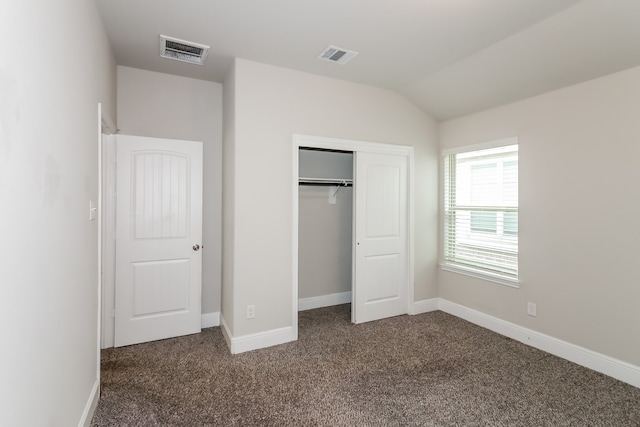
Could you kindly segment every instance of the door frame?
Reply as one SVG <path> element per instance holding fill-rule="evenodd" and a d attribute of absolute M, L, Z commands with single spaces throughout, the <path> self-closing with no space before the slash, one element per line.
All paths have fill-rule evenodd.
<path fill-rule="evenodd" d="M 297 134 L 293 134 L 292 155 L 292 245 L 292 324 L 295 341 L 298 337 L 298 291 L 299 209 L 299 188 L 298 184 L 299 172 L 299 149 L 306 147 L 332 150 L 349 151 L 354 152 L 354 165 L 357 160 L 357 153 L 362 152 L 406 156 L 408 160 L 407 195 L 407 207 L 408 211 L 407 226 L 407 254 L 408 258 L 407 299 L 407 313 L 411 312 L 414 300 L 414 200 L 414 150 L 412 146 L 400 145 L 354 140 Z M 352 291 L 354 282 L 355 268 L 355 251 L 352 252 Z M 352 229 L 352 245 L 355 240 L 355 225 Z M 358 191 L 354 172 L 354 191 Z M 355 211 L 352 219 L 355 223 Z M 352 310 L 354 293 L 352 293 Z"/>
<path fill-rule="evenodd" d="M 106 190 L 108 186 L 105 180 L 107 161 L 105 154 L 106 147 L 105 140 L 108 136 L 116 134 L 118 130 L 114 122 L 107 112 L 104 111 L 102 103 L 97 103 L 98 129 L 97 135 L 98 145 L 98 157 L 97 161 L 98 171 L 98 189 L 97 210 L 98 232 L 98 288 L 97 292 L 98 296 L 97 333 L 97 354 L 98 378 L 99 380 L 100 358 L 100 351 L 104 346 L 104 333 L 105 319 L 104 312 L 105 290 L 109 285 L 108 280 L 108 273 L 105 272 L 105 264 L 109 257 L 104 250 L 108 247 L 105 220 L 105 212 Z"/>
<path fill-rule="evenodd" d="M 102 204 L 101 211 L 103 220 L 102 225 L 102 285 L 101 318 L 102 322 L 101 333 L 101 348 L 109 348 L 114 346 L 115 320 L 114 314 L 115 304 L 115 239 L 116 191 L 116 146 L 115 133 L 102 135 L 102 187 Z"/>

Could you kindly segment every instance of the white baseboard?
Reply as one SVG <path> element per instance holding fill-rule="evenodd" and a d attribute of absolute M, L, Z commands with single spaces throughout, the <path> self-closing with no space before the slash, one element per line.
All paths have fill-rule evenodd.
<path fill-rule="evenodd" d="M 423 300 L 414 302 L 413 304 L 409 306 L 409 315 L 415 315 L 435 311 L 439 310 L 439 298 L 430 298 L 432 299 Z"/>
<path fill-rule="evenodd" d="M 232 346 L 232 342 L 231 339 L 232 335 L 230 331 L 223 315 L 221 313 L 220 319 L 220 323 L 221 331 L 229 349 L 231 350 Z"/>
<path fill-rule="evenodd" d="M 352 294 L 351 290 L 346 292 L 338 293 L 314 297 L 304 298 L 298 300 L 298 311 L 303 311 L 318 308 L 331 306 L 343 304 L 351 303 L 352 299 Z"/>
<path fill-rule="evenodd" d="M 230 342 L 230 350 L 232 354 L 236 354 L 262 348 L 268 347 L 297 340 L 297 335 L 291 326 L 281 328 L 258 333 L 245 335 L 236 337 L 231 337 Z"/>
<path fill-rule="evenodd" d="M 99 389 L 100 383 L 97 377 L 92 388 L 84 410 L 78 425 L 80 427 L 86 427 L 90 426 L 94 413 L 98 403 L 99 397 Z"/>
<path fill-rule="evenodd" d="M 478 325 L 495 332 L 575 363 L 640 388 L 640 367 L 628 363 L 553 337 L 526 328 L 449 301 L 445 299 L 439 298 L 438 305 L 440 310 Z"/>
<path fill-rule="evenodd" d="M 201 316 L 201 328 L 206 328 L 220 326 L 220 312 L 212 312 L 210 313 L 202 313 Z"/>
<path fill-rule="evenodd" d="M 249 351 L 294 341 L 297 339 L 297 330 L 294 330 L 293 327 L 285 327 L 258 333 L 234 337 L 229 329 L 223 315 L 220 319 L 221 330 L 224 338 L 230 350 L 231 354 L 237 354 Z"/>
<path fill-rule="evenodd" d="M 439 310 L 463 319 L 480 326 L 528 345 L 604 374 L 634 386 L 640 388 L 640 367 L 588 349 L 524 327 L 495 317 L 442 298 L 434 298 L 415 302 L 410 306 L 409 313 L 413 315 Z M 235 337 L 230 332 L 223 316 L 219 317 L 223 335 L 232 354 L 241 353 L 297 340 L 297 332 L 291 326 L 258 333 Z M 299 300 L 299 311 L 349 302 L 352 297 L 349 292 Z"/>

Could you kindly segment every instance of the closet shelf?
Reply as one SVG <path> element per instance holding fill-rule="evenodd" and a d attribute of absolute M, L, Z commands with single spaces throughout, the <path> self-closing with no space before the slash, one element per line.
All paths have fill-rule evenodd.
<path fill-rule="evenodd" d="M 349 187 L 353 185 L 353 179 L 346 179 L 338 178 L 340 179 L 322 178 L 307 178 L 299 177 L 299 185 L 325 186 L 330 186 Z"/>

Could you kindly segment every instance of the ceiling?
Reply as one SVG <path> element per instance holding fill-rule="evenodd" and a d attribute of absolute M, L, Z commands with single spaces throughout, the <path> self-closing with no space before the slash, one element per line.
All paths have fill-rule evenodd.
<path fill-rule="evenodd" d="M 213 81 L 222 82 L 232 60 L 236 57 L 393 90 L 401 93 L 438 120 L 447 120 L 640 65 L 640 1 L 636 0 L 96 0 L 119 65 Z M 159 57 L 160 34 L 212 46 L 204 66 L 194 65 Z M 317 55 L 330 44 L 360 53 L 351 62 L 341 65 L 318 60 Z"/>

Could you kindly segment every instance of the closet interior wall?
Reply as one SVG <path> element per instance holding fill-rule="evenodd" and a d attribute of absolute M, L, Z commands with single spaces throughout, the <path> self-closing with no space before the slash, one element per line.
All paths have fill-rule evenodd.
<path fill-rule="evenodd" d="M 315 299 L 322 300 L 325 296 L 340 294 L 343 298 L 349 300 L 352 287 L 352 222 L 353 194 L 352 187 L 341 187 L 336 194 L 335 204 L 330 203 L 330 196 L 338 187 L 328 186 L 299 185 L 299 217 L 298 298 L 302 300 Z M 300 148 L 299 153 L 299 177 L 310 178 L 353 179 L 353 152 L 344 152 L 322 151 Z"/>

